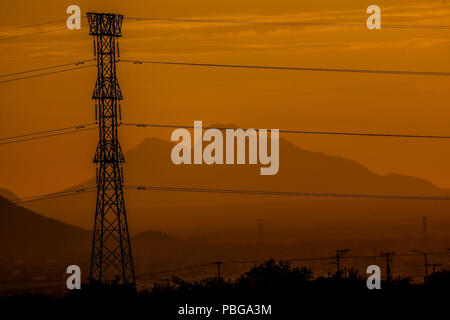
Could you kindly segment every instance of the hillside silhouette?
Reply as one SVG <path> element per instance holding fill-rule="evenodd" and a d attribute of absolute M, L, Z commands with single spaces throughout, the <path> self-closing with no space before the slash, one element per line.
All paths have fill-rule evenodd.
<path fill-rule="evenodd" d="M 87 230 L 68 224 L 62 222 L 56 219 L 49 218 L 17 205 L 0 196 L 0 259 L 28 259 L 46 257 L 59 257 L 70 258 L 74 256 L 83 256 L 87 259 L 90 253 L 91 241 L 91 232 Z M 133 237 L 133 243 L 138 249 L 147 250 L 148 248 L 161 247 L 167 248 L 168 245 L 176 244 L 180 244 L 182 241 L 162 232 L 152 230 L 144 232 Z"/>
<path fill-rule="evenodd" d="M 165 230 L 173 234 L 180 233 L 184 236 L 193 236 L 200 232 L 206 236 L 226 236 L 248 237 L 249 230 L 255 230 L 255 219 L 263 217 L 270 224 L 275 238 L 281 234 L 286 235 L 295 231 L 307 236 L 325 232 L 331 235 L 366 234 L 372 232 L 376 237 L 401 233 L 411 235 L 420 233 L 420 217 L 427 214 L 439 227 L 433 231 L 447 236 L 450 220 L 445 213 L 450 209 L 450 205 L 443 201 L 422 201 L 302 198 L 271 196 L 227 195 L 150 191 L 125 191 L 131 233 L 136 233 L 151 229 Z M 354 161 L 338 157 L 301 149 L 285 139 L 280 139 L 280 170 L 276 176 L 260 176 L 259 171 L 260 165 L 173 165 L 170 156 L 173 143 L 154 138 L 148 138 L 126 154 L 125 185 L 138 185 L 263 190 L 308 192 L 446 196 L 450 195 L 450 190 L 440 188 L 423 179 L 396 174 L 378 175 Z M 85 228 L 92 228 L 95 203 L 95 193 L 27 204 L 33 211 Z M 72 188 L 76 189 L 96 185 L 93 178 Z"/>
<path fill-rule="evenodd" d="M 0 188 L 0 197 L 10 200 L 14 200 L 18 198 L 14 193 L 6 189 L 4 189 Z"/>
<path fill-rule="evenodd" d="M 90 232 L 74 226 L 69 225 L 60 221 L 42 216 L 22 207 L 16 205 L 0 196 L 0 203 L 2 206 L 0 210 L 0 246 L 1 258 L 6 259 L 18 258 L 23 259 L 36 257 L 49 256 L 54 257 L 76 255 L 87 253 L 89 248 L 89 238 Z"/>

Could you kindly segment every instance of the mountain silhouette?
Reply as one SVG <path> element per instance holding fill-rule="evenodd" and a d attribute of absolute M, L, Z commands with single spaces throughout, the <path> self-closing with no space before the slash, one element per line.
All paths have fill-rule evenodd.
<path fill-rule="evenodd" d="M 145 244 L 154 243 L 159 243 L 163 242 L 170 243 L 176 243 L 180 240 L 166 233 L 154 230 L 150 230 L 152 231 L 146 231 L 138 234 L 133 238 L 134 242 L 139 243 Z"/>
<path fill-rule="evenodd" d="M 337 234 L 366 236 L 371 233 L 375 236 L 399 234 L 420 235 L 420 216 L 427 215 L 439 226 L 433 231 L 447 234 L 446 227 L 450 222 L 445 213 L 450 207 L 445 201 L 426 201 L 308 198 L 273 196 L 211 194 L 201 193 L 148 191 L 129 191 L 125 192 L 130 228 L 132 233 L 153 229 L 163 230 L 186 236 L 195 236 L 200 233 L 205 236 L 256 237 L 256 218 L 265 218 L 267 236 L 317 236 L 325 231 L 330 237 Z M 171 160 L 171 153 L 174 143 L 154 138 L 147 138 L 126 154 L 125 175 L 125 185 L 131 185 L 282 191 L 330 193 L 387 194 L 401 195 L 450 196 L 450 190 L 440 188 L 423 179 L 397 174 L 378 175 L 355 161 L 301 149 L 285 139 L 280 139 L 280 168 L 278 174 L 273 176 L 260 176 L 260 165 L 174 165 Z M 95 205 L 95 192 L 78 196 L 26 204 L 35 211 L 85 228 L 92 228 Z M 73 188 L 96 186 L 93 178 Z"/>
<path fill-rule="evenodd" d="M 14 193 L 6 189 L 4 189 L 0 188 L 0 197 L 1 197 L 8 200 L 14 200 L 18 198 Z"/>
<path fill-rule="evenodd" d="M 21 258 L 67 256 L 84 254 L 89 245 L 89 236 L 90 232 L 77 227 L 66 224 L 60 221 L 42 216 L 22 207 L 16 205 L 3 197 L 0 197 L 0 246 L 1 258 L 5 259 L 12 258 Z"/>
<path fill-rule="evenodd" d="M 85 259 L 89 255 L 91 243 L 91 232 L 87 230 L 61 222 L 55 219 L 45 217 L 30 210 L 17 205 L 7 199 L 0 197 L 0 250 L 1 254 L 0 259 L 22 259 L 52 257 L 63 257 L 67 259 L 81 256 Z M 133 245 L 138 249 L 146 250 L 150 247 L 163 245 L 164 246 L 182 243 L 181 241 L 168 234 L 157 231 L 151 230 L 136 235 L 132 240 Z"/>

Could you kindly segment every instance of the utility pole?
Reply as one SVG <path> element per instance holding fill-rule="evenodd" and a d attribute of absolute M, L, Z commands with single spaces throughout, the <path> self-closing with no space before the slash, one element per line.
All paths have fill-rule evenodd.
<path fill-rule="evenodd" d="M 90 30 L 89 34 L 94 36 L 94 52 L 97 62 L 98 77 L 92 97 L 96 102 L 96 116 L 99 126 L 99 141 L 94 159 L 97 166 L 96 182 L 97 186 L 97 195 L 89 279 L 92 284 L 105 285 L 113 281 L 132 289 L 136 289 L 135 276 L 123 192 L 123 170 L 122 165 L 125 160 L 118 139 L 118 132 L 120 112 L 120 102 L 123 98 L 116 75 L 116 68 L 118 53 L 118 38 L 122 36 L 121 31 L 123 16 L 114 14 L 98 13 L 87 13 Z"/>
<path fill-rule="evenodd" d="M 432 269 L 433 275 L 436 271 L 436 270 L 435 268 L 440 266 L 443 264 L 438 263 L 434 263 L 429 265 L 433 268 Z"/>
<path fill-rule="evenodd" d="M 386 257 L 386 263 L 387 281 L 390 282 L 391 282 L 391 270 L 392 256 L 395 255 L 395 252 L 389 252 L 385 253 L 381 253 L 379 254 Z"/>
<path fill-rule="evenodd" d="M 411 250 L 411 252 L 415 252 L 423 255 L 424 259 L 424 265 L 425 269 L 424 282 L 426 282 L 427 281 L 429 276 L 428 269 L 429 264 L 428 263 L 427 257 L 427 253 L 423 251 L 415 250 Z"/>
<path fill-rule="evenodd" d="M 221 277 L 221 268 L 222 262 L 218 261 L 220 262 L 215 262 L 215 263 L 217 266 L 217 287 L 220 287 Z"/>
<path fill-rule="evenodd" d="M 341 273 L 342 273 L 340 265 L 340 260 L 342 256 L 343 255 L 348 252 L 349 252 L 349 249 L 340 249 L 336 251 L 336 257 L 335 255 L 336 261 L 337 271 L 336 275 L 339 279 L 341 277 Z"/>

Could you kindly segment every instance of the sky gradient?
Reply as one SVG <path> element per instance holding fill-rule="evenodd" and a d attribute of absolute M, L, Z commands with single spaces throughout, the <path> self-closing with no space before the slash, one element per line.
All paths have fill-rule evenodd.
<path fill-rule="evenodd" d="M 136 122 L 192 125 L 194 120 L 202 120 L 205 125 L 217 123 L 232 124 L 243 127 L 331 131 L 351 131 L 449 135 L 450 77 L 351 74 L 258 70 L 236 70 L 155 65 L 137 65 L 121 63 L 118 67 L 118 76 L 124 97 L 123 106 L 123 121 Z M 386 29 L 375 31 L 360 28 L 184 23 L 125 20 L 120 45 L 121 58 L 129 59 L 308 67 L 434 71 L 450 72 L 450 30 Z M 126 2 L 116 1 L 77 1 L 83 13 L 90 11 L 121 13 L 128 17 L 227 19 L 282 22 L 297 21 L 365 23 L 368 4 L 379 4 L 382 10 L 382 24 L 431 25 L 450 25 L 450 5 L 445 1 L 380 1 L 374 2 L 321 0 L 306 4 L 302 1 L 173 1 L 140 1 Z M 91 96 L 96 77 L 95 67 L 67 73 L 1 84 L 0 137 L 88 123 L 94 121 L 94 106 Z M 83 133 L 0 147 L 0 186 L 22 196 L 53 192 L 75 185 L 92 177 L 96 171 L 92 161 L 97 141 L 97 131 Z M 300 147 L 355 160 L 377 173 L 400 173 L 424 178 L 439 186 L 450 187 L 450 149 L 447 141 L 318 136 L 284 136 Z M 84 20 L 80 31 L 65 30 L 28 37 L 0 41 L 0 66 L 2 74 L 93 58 L 92 41 Z M 1 31 L 5 28 L 63 19 L 69 1 L 30 1 L 5 0 L 0 3 L 0 38 L 35 32 L 64 28 L 64 23 L 19 30 Z M 124 151 L 131 150 L 147 136 L 170 140 L 171 130 L 122 127 L 120 135 Z"/>

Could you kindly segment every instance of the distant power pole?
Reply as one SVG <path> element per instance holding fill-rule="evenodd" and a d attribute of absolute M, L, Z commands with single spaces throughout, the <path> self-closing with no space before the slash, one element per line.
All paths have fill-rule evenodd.
<path fill-rule="evenodd" d="M 343 255 L 348 252 L 349 252 L 349 249 L 340 249 L 336 251 L 336 255 L 335 257 L 336 259 L 337 273 L 336 272 L 337 277 L 341 277 L 342 271 L 341 272 L 340 260 L 342 256 Z"/>
<path fill-rule="evenodd" d="M 215 263 L 217 266 L 217 286 L 220 287 L 221 279 L 221 268 L 222 262 L 215 262 Z"/>
<path fill-rule="evenodd" d="M 387 281 L 390 282 L 391 280 L 391 270 L 392 256 L 395 255 L 395 252 L 389 252 L 385 253 L 381 253 L 379 254 L 386 257 L 386 265 Z"/>
<path fill-rule="evenodd" d="M 434 274 L 436 271 L 436 267 L 442 266 L 442 264 L 438 263 L 434 263 L 429 265 L 432 267 L 432 273 Z"/>
<path fill-rule="evenodd" d="M 427 253 L 425 252 L 423 252 L 424 259 L 425 273 L 424 279 L 425 283 L 427 281 L 429 276 L 428 269 L 428 264 Z"/>
<path fill-rule="evenodd" d="M 413 252 L 418 253 L 423 255 L 424 259 L 424 265 L 423 265 L 425 268 L 424 282 L 426 282 L 428 280 L 429 276 L 429 272 L 428 267 L 431 266 L 428 262 L 427 256 L 427 252 L 423 251 L 415 250 L 411 250 L 411 252 Z M 436 266 L 433 266 L 433 271 L 435 267 Z M 434 274 L 434 271 L 433 272 Z"/>
<path fill-rule="evenodd" d="M 428 279 L 428 263 L 427 254 L 424 250 L 424 252 L 419 252 L 423 254 L 423 264 L 425 268 L 425 277 L 424 275 L 423 280 L 425 283 Z"/>
<path fill-rule="evenodd" d="M 94 54 L 97 60 L 98 77 L 93 94 L 93 98 L 96 102 L 96 114 L 99 126 L 99 141 L 93 162 L 97 164 L 96 182 L 97 186 L 97 196 L 89 279 L 93 283 L 105 284 L 114 282 L 135 289 L 135 276 L 123 192 L 123 177 L 122 164 L 125 160 L 118 139 L 118 134 L 120 107 L 119 101 L 123 99 L 116 75 L 116 68 L 118 52 L 118 38 L 122 36 L 121 29 L 123 19 L 122 15 L 100 13 L 87 13 L 90 30 L 89 34 L 94 36 Z"/>

